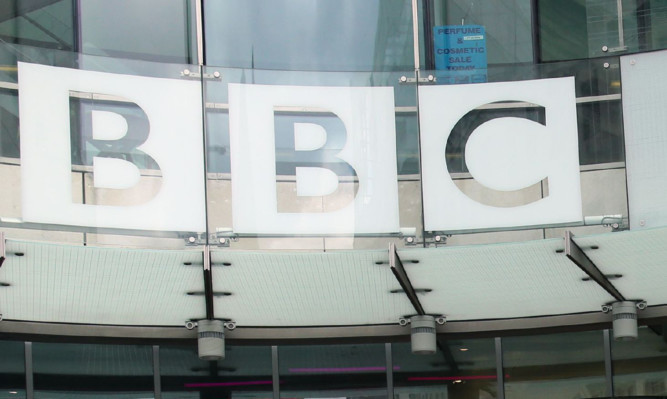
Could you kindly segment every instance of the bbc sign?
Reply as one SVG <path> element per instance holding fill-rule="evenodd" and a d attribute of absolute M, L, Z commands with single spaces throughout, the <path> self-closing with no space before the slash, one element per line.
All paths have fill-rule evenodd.
<path fill-rule="evenodd" d="M 173 231 L 202 231 L 206 230 L 201 83 L 194 81 L 132 76 L 19 63 L 19 91 L 21 152 L 22 217 L 25 222 L 107 228 Z M 393 87 L 335 87 L 228 84 L 233 231 L 242 234 L 382 234 L 399 232 L 399 215 Z M 577 223 L 582 220 L 574 80 L 567 78 L 454 86 L 419 87 L 419 106 L 424 227 L 428 231 L 458 231 Z M 71 92 L 119 97 L 139 109 L 131 118 L 120 111 L 93 108 L 88 115 L 93 139 L 109 147 L 128 147 L 152 160 L 159 167 L 161 184 L 151 200 L 125 206 L 80 204 L 72 200 L 70 102 Z M 291 107 L 335 114 L 345 128 L 345 141 L 336 152 L 327 147 L 327 128 L 311 121 L 293 122 L 294 154 L 310 151 L 352 169 L 358 180 L 348 202 L 323 212 L 284 212 L 278 206 L 274 117 L 277 110 Z M 546 195 L 532 202 L 500 206 L 467 196 L 455 183 L 450 174 L 445 155 L 452 130 L 474 110 L 489 103 L 519 101 L 534 104 L 543 114 L 541 121 L 503 116 L 480 123 L 472 122 L 473 129 L 465 135 L 465 161 L 476 186 L 488 196 L 499 197 L 538 184 L 549 187 Z M 107 156 L 102 152 L 93 159 L 93 184 L 95 188 L 126 190 L 140 184 L 140 169 L 129 159 Z M 324 165 L 295 167 L 296 195 L 303 197 L 325 197 L 336 192 L 341 184 L 335 169 Z M 145 132 L 139 142 L 122 141 L 128 132 L 139 129 Z"/>

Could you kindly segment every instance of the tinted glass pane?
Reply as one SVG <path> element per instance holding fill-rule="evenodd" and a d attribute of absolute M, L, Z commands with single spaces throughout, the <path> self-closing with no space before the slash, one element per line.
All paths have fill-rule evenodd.
<path fill-rule="evenodd" d="M 401 397 L 430 398 L 466 399 L 471 398 L 495 398 L 497 394 L 497 375 L 495 365 L 495 345 L 493 339 L 468 340 L 445 340 L 439 339 L 437 353 L 430 355 L 416 355 L 411 353 L 411 345 L 407 343 L 392 344 L 394 368 L 394 376 L 395 394 Z"/>
<path fill-rule="evenodd" d="M 386 385 L 385 346 L 381 344 L 366 344 L 362 345 L 297 346 L 280 346 L 279 351 L 281 390 L 281 398 L 324 398 L 345 397 L 349 399 L 362 398 L 386 398 Z"/>
<path fill-rule="evenodd" d="M 622 109 L 620 100 L 577 104 L 577 111 L 579 138 L 580 164 L 584 165 L 614 162 L 620 162 L 624 160 L 624 149 L 623 132 Z"/>
<path fill-rule="evenodd" d="M 0 341 L 0 399 L 25 399 L 25 369 L 24 346 L 24 342 L 8 341 Z"/>
<path fill-rule="evenodd" d="M 140 1 L 124 0 L 107 1 L 103 0 L 87 0 L 80 2 L 81 24 L 80 31 L 81 51 L 87 54 L 100 55 L 122 58 L 144 59 L 164 62 L 185 63 L 193 63 L 196 50 L 193 28 L 194 24 L 194 8 L 189 0 L 144 0 Z"/>
<path fill-rule="evenodd" d="M 667 0 L 624 0 L 620 2 L 604 0 L 563 0 L 559 1 L 538 0 L 539 17 L 540 57 L 541 61 L 549 61 L 602 56 L 621 53 L 661 49 L 667 47 L 667 33 L 664 22 L 667 17 Z"/>
<path fill-rule="evenodd" d="M 64 398 L 68 397 L 97 398 L 153 398 L 153 388 L 152 348 L 148 346 L 124 345 L 67 344 L 33 343 L 33 361 L 35 398 Z"/>
<path fill-rule="evenodd" d="M 409 69 L 413 67 L 413 47 L 411 2 L 407 0 L 368 0 L 364 1 L 348 0 L 224 0 L 205 3 L 206 64 L 213 65 L 247 68 L 289 70 L 352 71 L 379 71 Z"/>
<path fill-rule="evenodd" d="M 551 398 L 590 398 L 606 396 L 604 353 L 603 348 L 603 335 L 600 330 L 580 333 L 503 338 L 503 358 L 505 378 L 505 395 L 506 399 Z"/>
<path fill-rule="evenodd" d="M 197 347 L 160 346 L 160 369 L 162 385 L 162 397 L 183 399 L 188 398 L 272 398 L 271 348 L 264 346 L 226 346 L 225 359 L 218 361 L 205 361 L 198 359 Z"/>
<path fill-rule="evenodd" d="M 664 338 L 665 326 L 643 327 L 639 329 L 639 338 L 635 341 L 612 341 L 612 353 L 614 376 L 614 391 L 617 396 L 667 396 L 667 344 Z M 662 336 L 657 333 L 662 333 Z"/>
<path fill-rule="evenodd" d="M 425 69 L 439 68 L 435 59 L 438 55 L 439 46 L 435 37 L 434 27 L 444 27 L 477 26 L 483 28 L 485 36 L 480 43 L 488 64 L 510 64 L 532 62 L 533 58 L 533 52 L 531 26 L 531 13 L 530 0 L 504 1 L 437 0 L 423 2 L 422 12 L 424 25 L 420 31 L 420 35 Z M 453 41 L 444 47 L 457 49 L 466 46 L 458 45 Z M 468 43 L 475 43 L 471 35 L 464 39 Z M 447 53 L 454 56 L 459 53 Z M 465 57 L 471 53 L 464 53 Z"/>
<path fill-rule="evenodd" d="M 4 42 L 66 50 L 71 50 L 75 48 L 74 44 L 73 15 L 72 0 L 4 0 L 0 6 L 0 41 Z"/>

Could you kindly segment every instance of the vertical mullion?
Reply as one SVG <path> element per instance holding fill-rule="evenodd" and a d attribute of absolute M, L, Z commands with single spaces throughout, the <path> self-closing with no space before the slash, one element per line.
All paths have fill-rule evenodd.
<path fill-rule="evenodd" d="M 386 368 L 387 390 L 387 399 L 394 399 L 393 370 L 393 366 L 392 347 L 391 343 L 385 343 L 385 354 L 386 362 L 385 360 Z"/>
<path fill-rule="evenodd" d="M 160 369 L 160 365 L 159 346 L 157 345 L 152 346 L 153 352 L 153 367 L 154 389 L 154 399 L 161 399 L 161 390 Z"/>
<path fill-rule="evenodd" d="M 273 399 L 280 399 L 280 392 L 279 369 L 279 362 L 278 347 L 274 345 L 271 347 L 272 355 L 272 371 L 273 393 Z"/>
<path fill-rule="evenodd" d="M 497 381 L 497 394 L 496 399 L 504 399 L 504 378 L 503 359 L 502 340 L 500 337 L 496 337 L 495 340 L 496 365 Z"/>
<path fill-rule="evenodd" d="M 24 345 L 25 374 L 26 384 L 26 399 L 34 399 L 34 391 L 33 368 L 32 342 L 25 342 Z"/>
<path fill-rule="evenodd" d="M 614 397 L 613 374 L 613 366 L 611 352 L 611 344 L 610 331 L 607 329 L 603 330 L 604 349 L 605 369 L 606 385 L 607 393 L 606 393 L 608 397 Z"/>
<path fill-rule="evenodd" d="M 413 31 L 413 35 L 414 57 L 414 67 L 417 72 L 420 68 L 420 63 L 419 40 L 419 32 L 418 11 L 418 7 L 417 0 L 412 0 L 412 9 Z"/>

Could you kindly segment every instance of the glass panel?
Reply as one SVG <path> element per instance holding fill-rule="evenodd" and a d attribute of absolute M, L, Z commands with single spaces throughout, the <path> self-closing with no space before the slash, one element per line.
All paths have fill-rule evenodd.
<path fill-rule="evenodd" d="M 529 79 L 542 79 L 569 76 L 575 76 L 575 91 L 578 98 L 577 113 L 579 139 L 580 165 L 586 165 L 624 161 L 623 126 L 620 97 L 594 98 L 598 96 L 606 96 L 620 94 L 620 71 L 618 57 L 599 60 L 591 60 L 508 67 L 504 66 L 489 66 L 488 81 L 493 82 L 515 81 Z M 532 105 L 524 106 L 511 101 L 505 103 L 480 106 L 461 119 L 452 131 L 452 137 L 459 138 L 447 146 L 446 154 L 449 171 L 455 173 L 468 172 L 464 156 L 465 146 L 469 134 L 483 123 L 497 117 L 517 117 L 544 123 L 544 110 Z M 437 79 L 436 84 L 447 84 L 451 82 L 445 78 L 441 79 L 440 70 L 426 71 L 422 75 L 433 74 Z"/>
<path fill-rule="evenodd" d="M 638 330 L 639 335 L 637 341 L 612 341 L 612 353 L 614 377 L 614 392 L 616 396 L 667 396 L 667 345 L 664 336 L 666 330 L 665 325 L 660 326 L 642 327 Z"/>
<path fill-rule="evenodd" d="M 403 243 L 398 234 L 400 228 L 408 228 L 414 236 L 421 233 L 420 183 L 418 175 L 418 131 L 415 84 L 399 84 L 400 77 L 413 77 L 415 72 L 393 73 L 302 72 L 228 69 L 207 66 L 205 73 L 209 224 L 209 231 L 219 239 L 234 238 L 233 248 L 310 249 L 386 248 L 389 242 Z"/>
<path fill-rule="evenodd" d="M 281 389 L 280 393 L 282 398 L 336 398 L 361 399 L 386 398 L 387 394 L 386 387 L 386 381 L 385 344 L 364 344 L 360 345 L 295 346 L 279 346 L 279 356 Z"/>
<path fill-rule="evenodd" d="M 603 336 L 602 331 L 590 331 L 588 332 L 520 337 L 503 338 L 503 358 L 505 378 L 505 395 L 506 399 L 541 398 L 584 398 L 607 397 L 606 391 Z"/>
<path fill-rule="evenodd" d="M 149 60 L 176 63 L 195 63 L 196 51 L 194 24 L 194 2 L 187 0 L 118 0 L 111 2 L 103 0 L 88 0 L 78 3 L 81 21 L 80 33 L 81 51 L 87 54 Z"/>
<path fill-rule="evenodd" d="M 325 0 L 225 0 L 204 3 L 206 58 L 206 64 L 243 68 L 327 71 L 385 71 L 411 69 L 413 65 L 412 11 L 410 0 L 368 0 L 364 1 L 346 0 L 329 1 Z"/>
<path fill-rule="evenodd" d="M 424 26 L 421 30 L 420 44 L 425 60 L 423 67 L 427 69 L 445 69 L 446 65 L 468 64 L 453 59 L 457 57 L 466 57 L 477 54 L 489 65 L 533 62 L 530 0 L 521 0 L 509 2 L 477 1 L 469 0 L 435 0 L 421 2 Z M 458 49 L 474 48 L 475 52 L 466 51 L 461 53 Z"/>
<path fill-rule="evenodd" d="M 104 245 L 179 248 L 205 238 L 203 131 L 201 104 L 201 81 L 183 72 L 198 69 L 189 65 L 159 63 L 105 58 L 17 45 L 0 45 L 0 80 L 0 173 L 3 181 L 11 183 L 0 204 L 0 226 L 7 228 L 8 237 Z M 19 64 L 23 81 L 18 85 Z M 21 111 L 19 115 L 18 97 L 21 91 Z M 20 116 L 27 118 L 19 123 Z"/>
<path fill-rule="evenodd" d="M 609 54 L 652 50 L 665 48 L 667 44 L 667 32 L 664 21 L 667 16 L 667 2 L 663 0 L 624 0 L 620 1 L 598 0 L 565 0 L 557 2 L 546 0 L 539 0 L 537 9 L 539 13 L 540 61 L 547 61 L 604 56 Z"/>
<path fill-rule="evenodd" d="M 26 399 L 25 386 L 25 366 L 24 343 L 16 341 L 0 341 L 0 352 L 2 355 L 0 358 L 0 399 Z"/>
<path fill-rule="evenodd" d="M 36 46 L 71 51 L 75 49 L 74 39 L 73 0 L 5 0 L 0 9 L 0 42 Z"/>
<path fill-rule="evenodd" d="M 67 344 L 33 343 L 33 361 L 35 398 L 43 399 L 72 397 L 91 398 L 153 398 L 153 381 L 152 350 L 151 346 L 125 345 Z"/>
<path fill-rule="evenodd" d="M 272 397 L 272 375 L 271 348 L 267 346 L 226 346 L 225 360 L 215 361 L 205 361 L 198 359 L 197 347 L 160 346 L 160 369 L 161 375 L 162 397 L 175 399 L 206 398 L 258 398 L 267 399 Z"/>
<path fill-rule="evenodd" d="M 395 394 L 396 398 L 437 398 L 460 399 L 488 399 L 497 397 L 497 376 L 495 362 L 495 344 L 493 339 L 463 340 L 449 340 L 439 339 L 437 352 L 432 355 L 416 355 L 411 353 L 411 345 L 407 343 L 400 343 L 392 344 Z"/>

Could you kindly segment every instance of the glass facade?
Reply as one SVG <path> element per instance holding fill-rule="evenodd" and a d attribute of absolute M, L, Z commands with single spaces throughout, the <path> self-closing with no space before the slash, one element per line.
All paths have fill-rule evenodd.
<path fill-rule="evenodd" d="M 662 48 L 660 21 L 665 8 L 660 1 L 571 1 L 565 6 L 549 1 L 480 2 L 457 0 L 425 0 L 414 3 L 407 0 L 363 2 L 347 1 L 225 1 L 205 2 L 190 1 L 109 3 L 101 1 L 10 1 L 0 17 L 0 146 L 1 168 L 10 182 L 20 179 L 19 160 L 21 156 L 18 62 L 31 63 L 90 71 L 186 81 L 199 85 L 203 117 L 202 126 L 190 126 L 203 142 L 206 196 L 201 213 L 209 217 L 198 226 L 165 228 L 117 228 L 111 223 L 98 227 L 77 223 L 56 229 L 53 240 L 88 244 L 167 248 L 226 243 L 240 249 L 363 249 L 384 247 L 388 240 L 402 247 L 407 232 L 415 232 L 412 242 L 426 242 L 436 233 L 424 227 L 420 135 L 420 93 L 430 87 L 464 82 L 506 82 L 575 76 L 579 157 L 583 175 L 595 181 L 625 165 L 620 55 Z M 393 120 L 400 226 L 391 233 L 371 233 L 313 234 L 316 238 L 295 238 L 300 232 L 236 233 L 233 224 L 233 150 L 228 87 L 235 84 L 292 88 L 301 87 L 393 88 Z M 72 202 L 76 204 L 119 207 L 147 204 L 161 192 L 164 177 L 160 163 L 144 151 L 153 122 L 137 102 L 117 96 L 71 91 L 69 100 Z M 360 196 L 360 181 L 366 179 L 338 154 L 366 150 L 348 140 L 355 131 L 334 111 L 298 105 L 274 109 L 275 202 L 278 213 L 323 214 L 343 208 Z M 509 100 L 492 106 L 482 105 L 459 120 L 445 149 L 446 167 L 466 195 L 477 198 L 474 188 L 465 188 L 472 177 L 465 156 L 468 135 L 485 122 L 505 118 L 520 118 L 544 124 L 539 108 Z M 466 62 L 470 48 L 442 45 L 444 29 L 454 32 L 458 25 L 485 32 L 473 47 L 483 61 L 472 61 L 478 77 L 447 75 L 449 61 Z M 105 189 L 92 172 L 101 158 L 125 161 L 140 176 L 132 188 Z M 21 219 L 22 197 L 19 193 L 0 206 L 1 225 L 24 237 L 45 238 L 41 224 L 11 223 Z M 621 198 L 588 198 L 586 192 L 599 190 L 598 186 L 583 187 L 585 216 L 609 213 L 627 215 L 627 203 Z M 93 114 L 116 113 L 126 120 L 127 132 L 120 141 L 96 136 Z M 317 149 L 301 150 L 297 126 L 315 126 L 326 134 L 325 144 Z M 300 174 L 318 169 L 320 174 L 337 177 L 338 182 L 303 191 Z M 504 241 L 508 236 L 468 234 L 449 241 L 453 244 Z M 521 237 L 539 238 L 551 235 L 549 225 Z M 160 21 L 145 29 L 146 20 Z"/>
<path fill-rule="evenodd" d="M 611 342 L 600 318 L 522 336 L 501 328 L 464 336 L 440 326 L 435 355 L 415 356 L 405 339 L 409 335 L 386 327 L 407 317 L 419 299 L 442 307 L 441 292 L 468 295 L 471 287 L 479 298 L 447 315 L 473 331 L 480 320 L 465 312 L 484 308 L 504 276 L 490 282 L 490 266 L 514 277 L 515 303 L 529 304 L 528 281 L 553 288 L 569 298 L 585 298 L 582 308 L 551 306 L 507 319 L 590 315 L 612 299 L 607 291 L 585 289 L 581 270 L 562 270 L 562 229 L 583 235 L 629 230 L 631 168 L 626 121 L 644 119 L 657 142 L 639 158 L 648 163 L 648 194 L 662 201 L 632 226 L 659 228 L 664 206 L 660 165 L 664 155 L 660 110 L 637 104 L 637 96 L 628 95 L 628 74 L 641 74 L 645 59 L 667 48 L 667 0 L 524 0 L 502 1 L 442 0 L 113 0 L 8 0 L 0 5 L 0 202 L 0 312 L 0 383 L 0 398 L 229 398 L 480 399 L 658 397 L 667 396 L 664 324 L 639 328 L 639 342 Z M 576 189 L 583 216 L 561 222 L 501 223 L 469 228 L 435 228 L 427 221 L 425 154 L 438 146 L 440 167 L 457 195 L 500 211 L 544 201 L 560 189 L 551 175 L 521 161 L 551 159 L 554 153 L 538 156 L 539 133 L 522 143 L 516 136 L 555 122 L 544 102 L 560 93 L 523 91 L 520 99 L 508 85 L 560 79 L 572 79 L 572 124 L 576 126 Z M 238 308 L 276 323 L 264 326 L 251 318 L 230 341 L 224 361 L 199 360 L 192 331 L 183 333 L 182 324 L 219 317 L 241 319 Z M 449 97 L 436 113 L 445 115 L 459 103 L 474 102 L 451 126 L 437 126 L 446 142 L 425 147 L 427 95 L 438 88 L 505 87 L 492 102 Z M 537 178 L 523 185 L 480 183 L 470 143 L 491 125 L 516 122 L 529 128 L 504 129 L 510 138 L 484 148 L 483 157 L 495 160 L 510 146 L 509 171 L 495 176 Z M 587 256 L 603 263 L 620 255 L 638 255 L 656 277 L 662 273 L 664 232 L 605 243 L 609 246 L 586 245 Z M 621 280 L 622 290 L 651 297 L 649 306 L 664 306 L 661 283 L 632 278 Z M 534 240 L 544 244 L 510 247 L 484 246 L 477 252 L 455 252 L 439 264 L 430 249 Z M 406 268 L 422 285 L 410 296 L 387 245 L 398 246 Z M 348 326 L 353 332 L 318 340 L 298 328 L 341 331 Z M 637 270 L 608 268 L 600 274 L 620 278 Z M 541 266 L 559 270 L 559 282 L 545 280 Z M 436 209 L 457 203 L 455 196 L 432 199 Z M 256 332 L 280 330 L 284 342 Z M 468 219 L 487 221 L 483 212 L 470 212 Z M 446 272 L 452 277 L 443 285 L 433 286 Z M 660 92 L 652 107 L 667 106 Z M 95 302 L 81 300 L 83 293 L 97 295 Z M 456 280 L 469 271 L 476 281 Z M 63 334 L 42 332 L 61 325 Z M 486 165 L 488 174 L 501 169 Z"/>
<path fill-rule="evenodd" d="M 640 341 L 629 343 L 612 342 L 610 353 L 605 353 L 604 331 L 596 331 L 496 338 L 462 339 L 439 339 L 437 353 L 421 356 L 410 353 L 410 344 L 404 342 L 282 346 L 228 346 L 224 361 L 203 361 L 198 358 L 196 348 L 189 344 L 160 346 L 32 343 L 32 388 L 36 398 L 80 397 L 85 398 L 212 398 L 227 397 L 234 398 L 309 397 L 385 398 L 422 397 L 449 398 L 532 398 L 536 396 L 551 398 L 612 397 L 608 389 L 613 382 L 614 397 L 662 397 L 665 393 L 664 345 L 658 326 L 640 328 Z M 23 342 L 1 341 L 4 355 L 0 365 L 3 369 L 0 398 L 25 398 L 26 380 L 23 359 Z M 613 366 L 614 376 L 605 373 Z"/>

